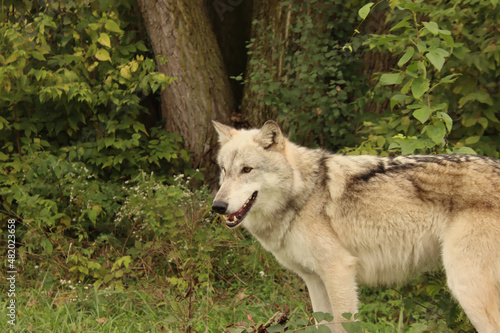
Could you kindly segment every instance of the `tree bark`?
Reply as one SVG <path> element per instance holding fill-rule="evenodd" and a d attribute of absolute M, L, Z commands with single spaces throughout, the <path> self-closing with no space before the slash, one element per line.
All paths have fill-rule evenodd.
<path fill-rule="evenodd" d="M 392 68 L 397 68 L 398 58 L 389 53 L 384 53 L 379 51 L 369 50 L 364 53 L 364 65 L 361 72 L 363 75 L 367 75 L 368 79 L 367 83 L 370 89 L 372 89 L 376 86 L 377 82 L 376 76 L 380 73 L 390 72 Z M 367 18 L 365 23 L 361 31 L 366 35 L 373 34 L 381 35 L 390 33 L 390 27 L 386 25 L 387 6 L 377 6 L 370 14 Z M 386 99 L 386 101 L 382 103 L 377 103 L 377 101 L 370 101 L 365 108 L 365 112 L 370 112 L 380 114 L 390 108 L 390 99 Z"/>
<path fill-rule="evenodd" d="M 205 0 L 206 6 L 210 14 L 210 18 L 219 46 L 228 75 L 236 77 L 244 73 L 247 62 L 247 51 L 246 44 L 250 38 L 253 7 L 253 0 Z M 244 87 L 239 80 L 229 79 L 237 105 L 241 104 Z M 238 126 L 238 120 L 233 118 L 233 125 Z"/>
<path fill-rule="evenodd" d="M 235 107 L 235 103 L 220 51 L 207 14 L 207 10 L 202 0 L 138 0 L 146 28 L 149 34 L 160 72 L 178 78 L 161 93 L 162 111 L 162 116 L 166 121 L 166 129 L 173 132 L 178 132 L 184 140 L 186 148 L 193 152 L 191 161 L 194 167 L 206 167 L 209 178 L 214 170 L 213 156 L 217 145 L 217 138 L 210 120 L 215 119 L 223 123 L 230 123 L 230 116 Z M 167 63 L 163 62 L 159 56 L 166 57 Z"/>
<path fill-rule="evenodd" d="M 245 75 L 246 84 L 243 97 L 242 106 L 243 117 L 247 120 L 252 127 L 259 127 L 267 120 L 277 118 L 278 111 L 275 107 L 261 105 L 263 94 L 261 91 L 252 89 L 255 83 L 251 75 L 253 73 L 261 73 L 266 72 L 272 75 L 273 82 L 279 81 L 283 75 L 282 68 L 283 57 L 275 55 L 284 51 L 275 49 L 276 42 L 272 42 L 272 39 L 279 39 L 281 47 L 287 47 L 287 42 L 291 37 L 288 26 L 293 18 L 291 17 L 292 13 L 285 7 L 281 5 L 282 0 L 269 0 L 267 1 L 254 1 L 253 24 L 251 34 L 251 47 Z"/>

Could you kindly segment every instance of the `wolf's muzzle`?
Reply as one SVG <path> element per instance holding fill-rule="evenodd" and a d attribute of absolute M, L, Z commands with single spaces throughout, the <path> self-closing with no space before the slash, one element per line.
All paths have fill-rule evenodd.
<path fill-rule="evenodd" d="M 214 203 L 213 201 L 212 209 L 213 211 L 219 214 L 225 214 L 227 210 L 228 204 L 227 202 L 219 201 L 215 201 Z"/>

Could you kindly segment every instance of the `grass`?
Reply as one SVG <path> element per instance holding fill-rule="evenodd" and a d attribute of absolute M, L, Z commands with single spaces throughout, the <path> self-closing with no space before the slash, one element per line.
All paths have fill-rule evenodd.
<path fill-rule="evenodd" d="M 124 291 L 100 291 L 92 287 L 85 289 L 79 286 L 71 290 L 62 286 L 57 289 L 40 290 L 34 289 L 21 291 L 16 301 L 17 307 L 17 324 L 13 332 L 168 332 L 166 325 L 175 319 L 164 302 L 158 302 L 154 300 L 153 290 L 132 289 Z M 4 302 L 1 309 L 2 316 L 6 317 L 6 307 Z"/>
<path fill-rule="evenodd" d="M 304 283 L 294 275 L 277 267 L 267 272 L 255 275 L 253 280 L 246 276 L 236 277 L 228 284 L 216 282 L 204 290 L 199 290 L 191 295 L 185 294 L 181 297 L 171 289 L 165 279 L 158 277 L 148 280 L 144 279 L 126 287 L 123 291 L 100 289 L 80 283 L 71 283 L 54 279 L 48 271 L 39 273 L 39 280 L 35 284 L 20 280 L 16 292 L 17 324 L 14 329 L 3 320 L 0 325 L 1 332 L 173 332 L 255 332 L 255 327 L 267 321 L 275 312 L 289 310 L 293 321 L 311 322 L 311 310 Z M 462 322 L 455 330 L 447 327 L 444 313 L 436 304 L 443 301 L 443 296 L 434 301 L 417 295 L 426 289 L 418 281 L 409 286 L 397 289 L 381 289 L 361 288 L 361 314 L 365 321 L 362 326 L 370 332 L 469 332 L 470 324 Z M 8 313 L 6 298 L 0 301 L 0 315 L 5 319 Z"/>
<path fill-rule="evenodd" d="M 0 331 L 5 332 L 168 332 L 222 332 L 238 327 L 250 327 L 253 319 L 256 323 L 264 322 L 279 310 L 289 309 L 298 316 L 305 317 L 311 313 L 303 282 L 292 274 L 278 268 L 268 273 L 258 274 L 254 282 L 245 281 L 235 273 L 227 286 L 225 281 L 216 281 L 204 289 L 200 289 L 191 295 L 179 295 L 163 277 L 157 276 L 147 280 L 131 281 L 124 291 L 100 289 L 81 283 L 72 283 L 55 278 L 49 270 L 36 273 L 37 277 L 33 280 L 34 274 L 29 274 L 30 279 L 23 279 L 21 272 L 16 283 L 16 304 L 17 322 L 14 328 L 7 324 L 5 319 L 0 322 Z M 1 298 L 0 303 L 0 317 L 7 318 L 7 298 Z"/>
<path fill-rule="evenodd" d="M 32 290 L 19 297 L 18 304 L 19 305 L 17 326 L 14 332 L 148 332 L 162 332 L 164 323 L 169 317 L 164 309 L 160 306 L 151 307 L 137 292 L 99 292 L 93 289 L 88 291 L 66 292 L 61 290 L 55 291 L 53 295 L 49 293 Z M 2 312 L 6 311 L 4 306 Z"/>

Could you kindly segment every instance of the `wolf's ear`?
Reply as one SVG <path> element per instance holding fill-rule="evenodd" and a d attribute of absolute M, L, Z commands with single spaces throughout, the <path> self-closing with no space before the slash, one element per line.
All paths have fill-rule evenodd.
<path fill-rule="evenodd" d="M 212 120 L 215 129 L 219 136 L 219 142 L 222 146 L 223 145 L 229 141 L 233 135 L 237 133 L 237 130 L 233 128 L 220 123 L 216 121 Z"/>
<path fill-rule="evenodd" d="M 262 127 L 258 133 L 255 139 L 257 143 L 258 143 L 265 149 L 281 151 L 284 150 L 284 143 L 285 139 L 277 123 L 269 119 Z"/>

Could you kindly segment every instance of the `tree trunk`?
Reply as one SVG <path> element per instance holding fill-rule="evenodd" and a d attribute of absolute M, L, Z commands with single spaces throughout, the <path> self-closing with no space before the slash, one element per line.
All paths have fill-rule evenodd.
<path fill-rule="evenodd" d="M 361 73 L 368 76 L 368 87 L 372 89 L 376 86 L 378 79 L 375 79 L 379 73 L 385 73 L 390 72 L 392 68 L 397 68 L 398 57 L 393 56 L 391 53 L 372 50 L 367 50 L 364 55 L 364 65 Z M 375 7 L 367 18 L 361 32 L 367 35 L 374 34 L 381 35 L 390 33 L 390 26 L 387 26 L 386 21 L 387 9 L 388 5 L 384 6 L 384 5 Z M 377 101 L 370 101 L 365 108 L 365 112 L 370 112 L 380 114 L 390 108 L 390 100 L 388 97 L 384 103 L 377 103 Z"/>
<path fill-rule="evenodd" d="M 254 4 L 253 24 L 251 34 L 251 47 L 249 51 L 251 52 L 247 65 L 245 78 L 246 82 L 242 104 L 242 112 L 245 119 L 249 122 L 252 127 L 259 127 L 267 120 L 277 118 L 278 110 L 274 107 L 262 105 L 263 91 L 251 89 L 255 84 L 251 74 L 267 73 L 273 76 L 272 80 L 276 82 L 282 79 L 283 50 L 278 50 L 271 46 L 277 44 L 270 39 L 279 39 L 281 47 L 286 47 L 288 43 L 286 43 L 291 37 L 288 27 L 292 18 L 292 13 L 285 7 L 281 5 L 282 0 L 269 0 L 267 1 L 255 1 Z M 276 56 L 279 52 L 280 56 Z"/>
<path fill-rule="evenodd" d="M 220 51 L 208 17 L 206 8 L 202 0 L 138 0 L 147 31 L 150 37 L 154 52 L 157 57 L 159 70 L 167 76 L 172 76 L 178 78 L 161 94 L 162 110 L 162 116 L 166 121 L 166 129 L 173 132 L 178 132 L 184 140 L 187 149 L 193 151 L 192 162 L 194 167 L 206 167 L 209 178 L 213 173 L 214 169 L 213 157 L 217 143 L 217 138 L 210 120 L 215 119 L 223 123 L 230 123 L 230 116 L 235 107 L 235 103 Z M 160 56 L 165 57 L 167 62 L 162 62 Z"/>
<path fill-rule="evenodd" d="M 246 45 L 250 38 L 253 7 L 253 0 L 205 0 L 205 4 L 209 11 L 213 29 L 217 39 L 228 75 L 236 77 L 244 73 L 247 63 L 247 50 Z M 237 105 L 241 104 L 243 93 L 243 86 L 240 81 L 231 79 L 230 82 Z M 233 123 L 236 127 L 240 126 L 237 115 L 233 114 Z"/>

